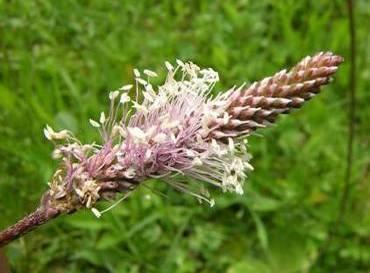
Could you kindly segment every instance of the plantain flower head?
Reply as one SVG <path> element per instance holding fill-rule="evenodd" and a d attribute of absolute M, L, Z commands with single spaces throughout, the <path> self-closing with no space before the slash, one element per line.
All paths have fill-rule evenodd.
<path fill-rule="evenodd" d="M 50 183 L 49 199 L 70 210 L 82 207 L 92 208 L 94 213 L 100 215 L 94 207 L 98 200 L 114 198 L 117 192 L 128 193 L 149 178 L 158 178 L 179 190 L 190 194 L 213 205 L 214 201 L 203 188 L 204 182 L 217 186 L 224 191 L 243 194 L 243 185 L 249 171 L 254 170 L 249 162 L 251 158 L 247 150 L 246 137 L 258 129 L 273 123 L 279 115 L 299 107 L 318 92 L 320 86 L 327 83 L 342 59 L 330 53 L 320 53 L 315 56 L 306 58 L 290 71 L 283 70 L 273 76 L 253 84 L 248 88 L 236 87 L 212 97 L 212 92 L 219 79 L 219 74 L 210 68 L 203 69 L 190 62 L 177 61 L 175 66 L 166 61 L 167 77 L 161 86 L 153 86 L 151 82 L 158 74 L 147 69 L 141 72 L 134 68 L 135 84 L 125 86 L 108 94 L 110 105 L 108 112 L 102 112 L 97 119 L 89 119 L 90 124 L 100 132 L 101 143 L 83 144 L 70 132 L 66 130 L 56 132 L 48 125 L 44 131 L 45 137 L 55 143 L 54 158 L 60 160 L 61 164 Z"/>

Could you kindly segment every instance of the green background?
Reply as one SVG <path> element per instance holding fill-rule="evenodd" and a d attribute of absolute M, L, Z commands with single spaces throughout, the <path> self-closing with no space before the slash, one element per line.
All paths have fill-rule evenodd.
<path fill-rule="evenodd" d="M 238 273 L 341 272 L 345 273 L 370 272 L 370 138 L 370 38 L 370 1 L 356 0 L 355 14 L 357 37 L 357 105 L 352 178 L 349 197 L 341 224 L 336 224 L 345 175 L 348 132 L 349 44 L 348 14 L 346 2 L 342 0 L 298 1 L 294 0 L 182 1 L 71 1 L 10 1 L 0 0 L 0 228 L 6 227 L 36 207 L 56 164 L 51 158 L 52 146 L 43 138 L 42 129 L 46 123 L 58 129 L 69 128 L 85 142 L 93 142 L 98 137 L 87 121 L 107 108 L 107 92 L 133 81 L 132 68 L 149 68 L 163 74 L 163 61 L 190 60 L 204 67 L 211 67 L 220 72 L 221 81 L 215 88 L 221 91 L 235 84 L 250 83 L 290 66 L 305 56 L 324 50 L 330 50 L 345 57 L 346 62 L 337 73 L 333 83 L 324 88 L 324 92 L 301 110 L 280 119 L 277 125 L 249 138 L 249 146 L 255 171 L 249 175 L 245 195 L 224 194 L 211 188 L 217 205 L 212 208 L 157 182 L 153 187 L 167 196 L 162 197 L 144 188 L 139 189 L 127 200 L 98 220 L 87 210 L 74 215 L 61 217 L 8 246 L 5 250 L 14 272 L 100 272 L 167 272 Z M 327 236 L 333 225 L 337 227 L 335 236 Z"/>

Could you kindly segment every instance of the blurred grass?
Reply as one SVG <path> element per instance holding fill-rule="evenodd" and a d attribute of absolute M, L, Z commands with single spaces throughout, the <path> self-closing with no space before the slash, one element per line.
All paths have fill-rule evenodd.
<path fill-rule="evenodd" d="M 369 45 L 370 3 L 366 0 L 358 0 L 356 9 L 358 61 L 358 105 L 352 181 L 349 209 L 337 234 L 324 254 L 323 262 L 316 264 L 317 253 L 327 239 L 328 232 L 336 217 L 344 178 L 347 134 L 347 113 L 348 63 L 341 67 L 333 83 L 303 109 L 282 119 L 276 127 L 260 132 L 264 137 L 252 136 L 249 140 L 255 171 L 250 174 L 244 197 L 214 191 L 216 206 L 212 209 L 157 183 L 156 188 L 166 193 L 168 198 L 160 197 L 143 188 L 98 221 L 87 211 L 59 219 L 9 246 L 6 250 L 14 272 L 181 272 L 273 273 L 278 272 L 370 272 L 370 189 L 369 185 L 370 153 L 369 141 L 370 127 L 370 49 Z M 173 61 L 177 58 L 212 67 L 221 73 L 221 82 L 217 89 L 222 90 L 235 84 L 254 81 L 291 65 L 305 56 L 328 49 L 349 59 L 349 38 L 346 6 L 343 0 L 301 1 L 246 0 L 230 1 L 71 1 L 0 1 L 0 212 L 0 226 L 5 227 L 35 207 L 56 164 L 49 159 L 52 148 L 43 138 L 42 128 L 47 123 L 57 128 L 67 128 L 73 131 L 84 141 L 93 141 L 96 136 L 89 127 L 87 120 L 105 108 L 107 91 L 132 81 L 132 67 L 161 71 L 165 60 Z"/>

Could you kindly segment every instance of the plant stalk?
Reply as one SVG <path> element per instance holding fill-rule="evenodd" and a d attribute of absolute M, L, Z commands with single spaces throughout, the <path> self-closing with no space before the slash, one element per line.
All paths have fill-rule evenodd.
<path fill-rule="evenodd" d="M 42 225 L 52 219 L 60 215 L 60 211 L 56 209 L 52 208 L 39 207 L 33 212 L 29 214 L 20 220 L 15 224 L 11 226 L 0 232 L 0 248 L 5 246 L 16 239 L 20 237 Z"/>

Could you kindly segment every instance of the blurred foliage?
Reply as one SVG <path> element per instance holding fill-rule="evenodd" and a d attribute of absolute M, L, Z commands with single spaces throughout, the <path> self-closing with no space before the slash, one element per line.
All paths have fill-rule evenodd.
<path fill-rule="evenodd" d="M 14 272 L 86 272 L 164 272 L 290 273 L 297 272 L 370 272 L 370 188 L 369 184 L 370 152 L 370 91 L 370 4 L 368 0 L 357 0 L 355 14 L 357 34 L 358 64 L 357 84 L 358 94 L 353 171 L 348 209 L 335 237 L 328 244 L 328 233 L 337 217 L 346 164 L 347 122 L 348 61 L 341 67 L 333 83 L 303 109 L 281 119 L 278 125 L 248 139 L 255 169 L 249 176 L 244 197 L 214 191 L 216 206 L 212 209 L 157 182 L 151 187 L 166 194 L 165 198 L 143 187 L 116 208 L 98 220 L 88 211 L 62 217 L 10 245 L 6 250 Z M 6 227 L 35 207 L 56 165 L 50 158 L 52 147 L 43 137 L 42 128 L 47 123 L 56 128 L 69 128 L 84 141 L 93 141 L 97 137 L 86 121 L 107 107 L 107 92 L 133 80 L 132 67 L 163 71 L 163 61 L 181 59 L 212 67 L 221 73 L 221 83 L 217 86 L 220 91 L 235 84 L 254 81 L 291 65 L 305 56 L 323 50 L 330 50 L 349 59 L 349 40 L 346 4 L 344 0 L 298 1 L 291 0 L 181 1 L 166 0 L 116 1 L 84 0 L 43 1 L 0 1 L 0 227 Z M 317 259 L 320 249 L 327 245 L 322 259 Z"/>

